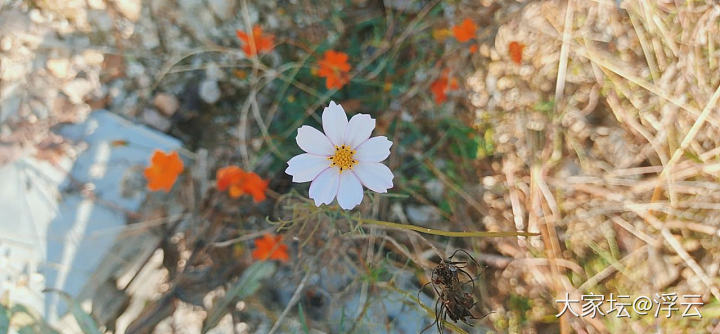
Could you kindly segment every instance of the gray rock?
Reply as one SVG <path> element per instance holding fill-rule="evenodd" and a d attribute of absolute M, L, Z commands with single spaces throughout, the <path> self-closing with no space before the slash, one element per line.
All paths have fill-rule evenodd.
<path fill-rule="evenodd" d="M 202 100 L 209 104 L 215 103 L 219 100 L 220 96 L 220 90 L 217 81 L 213 80 L 204 80 L 200 85 L 199 90 L 199 94 Z"/>
<path fill-rule="evenodd" d="M 56 58 L 52 59 L 48 59 L 46 63 L 47 68 L 54 76 L 58 78 L 63 79 L 68 77 L 70 67 L 70 63 L 68 59 L 64 58 Z"/>
<path fill-rule="evenodd" d="M 20 108 L 20 105 L 25 93 L 20 83 L 16 82 L 15 83 L 11 82 L 0 90 L 0 123 L 17 114 Z"/>
<path fill-rule="evenodd" d="M 149 125 L 159 130 L 164 131 L 168 130 L 171 126 L 171 122 L 160 113 L 153 109 L 148 108 L 143 110 L 143 113 L 141 114 L 141 118 L 144 123 Z"/>
<path fill-rule="evenodd" d="M 101 10 L 98 10 L 89 12 L 89 20 L 93 27 L 98 31 L 105 32 L 110 31 L 113 27 L 113 19 L 107 11 Z"/>
<path fill-rule="evenodd" d="M 194 9 L 196 7 L 201 5 L 202 4 L 202 0 L 179 0 L 180 7 L 187 11 L 190 10 Z"/>
<path fill-rule="evenodd" d="M 434 208 L 430 206 L 422 205 L 424 206 L 408 205 L 406 209 L 406 213 L 409 220 L 415 224 L 424 225 L 430 222 L 439 220 L 441 216 L 439 212 Z"/>
<path fill-rule="evenodd" d="M 98 10 L 102 10 L 106 9 L 106 5 L 104 1 L 102 0 L 87 0 L 87 5 L 88 3 L 89 8 Z"/>
<path fill-rule="evenodd" d="M 179 106 L 179 102 L 177 98 L 173 95 L 168 94 L 164 93 L 158 93 L 153 100 L 153 105 L 160 111 L 167 116 L 171 116 L 178 110 Z"/>
<path fill-rule="evenodd" d="M 209 0 L 208 2 L 209 6 L 214 13 L 219 17 L 223 19 L 228 19 L 232 18 L 235 14 L 235 0 Z"/>
<path fill-rule="evenodd" d="M 206 78 L 209 79 L 216 80 L 220 80 L 224 79 L 225 75 L 225 74 L 221 68 L 214 62 L 209 62 L 211 63 L 207 64 L 206 71 Z"/>
<path fill-rule="evenodd" d="M 140 17 L 141 12 L 142 8 L 142 4 L 140 0 L 118 0 L 114 1 L 117 8 L 123 16 L 125 16 L 128 20 L 133 21 L 137 21 Z"/>
<path fill-rule="evenodd" d="M 84 97 L 88 94 L 94 89 L 93 84 L 89 80 L 81 78 L 77 78 L 63 86 L 62 90 L 68 97 L 72 103 L 82 103 Z"/>
<path fill-rule="evenodd" d="M 13 42 L 12 38 L 9 36 L 5 36 L 0 39 L 0 50 L 4 51 L 8 51 L 9 50 L 12 48 Z"/>
<path fill-rule="evenodd" d="M 389 0 L 384 2 L 384 6 L 403 12 L 412 13 L 416 13 L 420 11 L 423 7 L 424 3 L 420 1 L 402 0 Z M 449 7 L 451 6 L 446 6 Z"/>
<path fill-rule="evenodd" d="M 166 151 L 176 149 L 181 145 L 178 141 L 145 127 L 136 125 L 106 111 L 95 111 L 85 123 L 62 127 L 60 134 L 71 141 L 86 143 L 87 147 L 75 159 L 70 155 L 62 155 L 52 164 L 26 155 L 0 168 L 0 233 L 3 237 L 0 243 L 0 295 L 12 291 L 9 295 L 13 303 L 20 303 L 49 319 L 54 325 L 66 307 L 57 294 L 41 293 L 45 287 L 65 291 L 81 301 L 94 292 L 91 282 L 95 279 L 103 282 L 111 272 L 102 273 L 98 268 L 117 258 L 117 254 L 108 255 L 115 242 L 128 243 L 128 236 L 121 236 L 126 223 L 124 213 L 138 210 L 147 197 L 143 190 L 130 196 L 122 195 L 123 176 L 128 169 L 145 166 L 151 153 L 150 147 Z M 110 143 L 117 140 L 129 141 L 130 145 L 113 147 Z M 98 199 L 91 200 L 82 192 L 92 190 Z M 64 328 L 63 333 L 74 332 Z M 101 204 L 112 202 L 113 206 Z"/>
<path fill-rule="evenodd" d="M 432 199 L 436 201 L 440 201 L 442 198 L 444 191 L 444 184 L 440 181 L 437 179 L 433 179 L 427 182 L 426 182 L 424 186 L 430 197 Z"/>
<path fill-rule="evenodd" d="M 160 45 L 160 42 L 156 31 L 152 28 L 144 27 L 139 27 L 139 33 L 141 37 L 142 41 L 143 47 L 148 50 L 154 49 Z"/>
<path fill-rule="evenodd" d="M 146 70 L 144 66 L 140 63 L 135 61 L 128 61 L 127 64 L 126 74 L 130 77 L 135 78 L 140 77 L 138 76 L 146 75 Z"/>

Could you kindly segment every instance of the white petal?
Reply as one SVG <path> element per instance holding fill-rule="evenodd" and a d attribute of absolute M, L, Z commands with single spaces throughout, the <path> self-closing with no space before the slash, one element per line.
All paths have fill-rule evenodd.
<path fill-rule="evenodd" d="M 390 147 L 392 146 L 392 142 L 388 140 L 385 136 L 377 136 L 369 139 L 360 145 L 356 150 L 355 158 L 359 161 L 372 162 L 379 162 L 385 160 L 389 156 L 390 152 Z"/>
<path fill-rule="evenodd" d="M 349 147 L 355 148 L 367 140 L 370 136 L 372 131 L 375 127 L 376 121 L 367 114 L 355 114 L 350 120 L 345 131 L 345 136 L 344 143 L 351 146 Z"/>
<path fill-rule="evenodd" d="M 312 127 L 306 125 L 299 128 L 296 138 L 298 146 L 306 152 L 318 155 L 331 156 L 334 151 L 334 147 L 323 133 Z"/>
<path fill-rule="evenodd" d="M 345 132 L 348 122 L 344 109 L 333 101 L 331 101 L 328 107 L 325 108 L 322 115 L 322 123 L 324 131 L 332 144 L 338 146 L 343 144 Z"/>
<path fill-rule="evenodd" d="M 305 154 L 296 155 L 288 161 L 288 166 L 285 172 L 293 177 L 292 182 L 307 182 L 312 180 L 322 171 L 330 166 L 330 163 L 326 157 L 312 154 L 304 153 Z"/>
<path fill-rule="evenodd" d="M 322 204 L 331 204 L 338 192 L 339 174 L 339 168 L 328 168 L 319 174 L 311 183 L 309 191 L 309 196 L 315 201 L 315 205 L 319 207 Z"/>
<path fill-rule="evenodd" d="M 360 182 L 354 173 L 350 172 L 340 173 L 340 177 L 337 198 L 338 203 L 340 207 L 346 210 L 349 210 L 361 203 L 363 196 L 363 189 Z"/>
<path fill-rule="evenodd" d="M 364 186 L 372 190 L 380 193 L 384 193 L 393 186 L 392 180 L 394 176 L 388 167 L 383 164 L 376 162 L 361 162 L 353 168 L 353 171 Z"/>

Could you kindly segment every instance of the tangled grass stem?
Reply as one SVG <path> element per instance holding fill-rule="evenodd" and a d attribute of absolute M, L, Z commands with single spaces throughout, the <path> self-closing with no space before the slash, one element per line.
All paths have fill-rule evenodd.
<path fill-rule="evenodd" d="M 354 217 L 353 219 L 362 224 L 370 224 L 393 228 L 417 231 L 421 233 L 451 237 L 501 237 L 524 236 L 538 236 L 540 233 L 520 232 L 497 232 L 469 231 L 465 232 L 445 231 L 412 225 L 364 218 Z"/>

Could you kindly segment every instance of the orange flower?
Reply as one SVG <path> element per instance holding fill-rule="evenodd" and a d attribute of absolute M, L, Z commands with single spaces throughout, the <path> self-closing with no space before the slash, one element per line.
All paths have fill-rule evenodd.
<path fill-rule="evenodd" d="M 324 59 L 319 61 L 319 67 L 318 76 L 326 78 L 326 89 L 341 89 L 349 80 L 348 72 L 350 71 L 351 67 L 347 61 L 349 56 L 343 52 L 338 52 L 331 50 L 327 50 L 324 54 Z"/>
<path fill-rule="evenodd" d="M 164 190 L 166 193 L 170 191 L 178 176 L 183 170 L 183 163 L 176 151 L 166 154 L 159 150 L 155 150 L 151 159 L 151 165 L 144 170 L 144 174 L 148 182 L 147 186 L 149 190 L 153 191 Z"/>
<path fill-rule="evenodd" d="M 459 25 L 452 27 L 453 34 L 458 41 L 462 42 L 466 42 L 475 37 L 477 28 L 474 22 L 468 18 Z"/>
<path fill-rule="evenodd" d="M 262 28 L 258 25 L 254 25 L 252 31 L 252 37 L 245 32 L 240 30 L 236 30 L 236 34 L 239 39 L 244 42 L 242 49 L 249 58 L 256 55 L 259 53 L 268 52 L 273 49 L 274 41 L 274 35 L 270 34 L 263 34 Z"/>
<path fill-rule="evenodd" d="M 274 236 L 270 234 L 266 234 L 262 237 L 255 240 L 255 248 L 252 252 L 252 257 L 255 259 L 260 261 L 269 259 L 274 260 L 280 260 L 286 263 L 289 259 L 289 256 L 287 252 L 288 246 L 282 243 L 282 236 L 280 235 Z"/>
<path fill-rule="evenodd" d="M 223 191 L 228 190 L 229 195 L 233 198 L 237 198 L 245 194 L 248 194 L 252 196 L 255 202 L 260 202 L 266 199 L 265 191 L 269 182 L 261 178 L 256 174 L 252 172 L 246 172 L 242 169 L 236 166 L 228 166 L 218 170 L 216 175 L 217 181 L 217 186 L 218 190 Z"/>
<path fill-rule="evenodd" d="M 459 88 L 458 81 L 454 78 L 448 79 L 447 72 L 449 71 L 445 70 L 441 75 L 441 76 L 431 83 L 430 89 L 434 96 L 436 103 L 439 104 L 443 103 L 446 99 L 446 92 L 449 90 L 455 90 Z"/>
<path fill-rule="evenodd" d="M 476 45 L 472 45 L 471 47 L 470 45 L 469 52 L 472 54 L 476 53 L 478 50 L 478 46 Z"/>
<path fill-rule="evenodd" d="M 522 56 L 523 50 L 525 46 L 524 44 L 516 41 L 513 41 L 509 43 L 508 47 L 509 53 L 513 62 L 519 65 L 521 64 L 522 60 Z"/>

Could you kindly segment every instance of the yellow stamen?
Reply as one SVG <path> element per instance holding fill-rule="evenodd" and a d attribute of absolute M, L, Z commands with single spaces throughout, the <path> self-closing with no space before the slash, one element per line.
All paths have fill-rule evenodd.
<path fill-rule="evenodd" d="M 341 173 L 346 170 L 351 170 L 359 162 L 353 158 L 356 152 L 356 151 L 351 149 L 351 147 L 344 145 L 339 146 L 335 146 L 335 154 L 327 159 L 331 162 L 330 167 L 338 166 Z"/>

